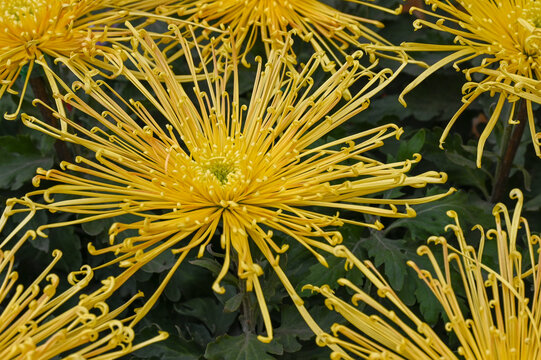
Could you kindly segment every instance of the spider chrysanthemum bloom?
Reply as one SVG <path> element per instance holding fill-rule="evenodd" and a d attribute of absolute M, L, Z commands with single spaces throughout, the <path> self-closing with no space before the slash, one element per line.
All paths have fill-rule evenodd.
<path fill-rule="evenodd" d="M 363 43 L 390 44 L 367 25 L 383 27 L 381 22 L 342 12 L 318 0 L 181 0 L 173 0 L 170 4 L 159 7 L 159 12 L 165 15 L 177 14 L 181 18 L 192 22 L 230 30 L 226 33 L 214 34 L 214 40 L 203 52 L 204 56 L 210 55 L 212 46 L 219 47 L 223 43 L 228 48 L 232 42 L 237 45 L 236 53 L 240 54 L 243 64 L 248 65 L 246 56 L 258 40 L 262 41 L 268 56 L 272 49 L 279 49 L 283 47 L 289 31 L 294 30 L 298 38 L 311 45 L 315 52 L 323 53 L 322 66 L 328 70 L 334 69 L 336 64 L 342 64 L 346 55 L 360 48 Z M 391 9 L 376 5 L 372 1 L 346 0 L 389 13 L 400 14 L 402 7 Z M 198 41 L 209 36 L 209 31 L 204 31 Z"/>
<path fill-rule="evenodd" d="M 61 293 L 57 292 L 60 281 L 58 276 L 50 272 L 62 255 L 58 250 L 53 251 L 53 261 L 27 286 L 18 283 L 18 274 L 15 270 L 16 253 L 27 240 L 37 237 L 34 231 L 26 231 L 21 237 L 22 229 L 35 213 L 35 208 L 15 229 L 0 242 L 0 358 L 4 360 L 44 360 L 61 358 L 71 360 L 110 360 L 119 358 L 149 344 L 166 338 L 168 334 L 162 333 L 154 338 L 138 344 L 133 344 L 134 332 L 128 323 L 133 316 L 122 319 L 118 317 L 139 295 L 134 297 L 120 308 L 110 309 L 105 301 L 112 295 L 115 287 L 115 281 L 112 277 L 105 280 L 99 290 L 84 295 L 80 293 L 90 282 L 94 274 L 88 265 L 68 276 L 70 287 Z M 0 232 L 4 227 L 13 205 L 9 202 L 0 221 Z M 8 243 L 15 241 L 14 245 L 9 248 Z"/>
<path fill-rule="evenodd" d="M 535 0 L 458 0 L 454 2 L 437 0 L 425 0 L 426 4 L 432 7 L 432 11 L 418 8 L 411 8 L 410 12 L 416 11 L 424 13 L 428 19 L 419 19 L 414 22 L 414 28 L 427 27 L 455 35 L 454 45 L 444 45 L 413 43 L 403 43 L 400 48 L 406 51 L 444 51 L 452 53 L 432 65 L 404 90 L 402 97 L 416 86 L 431 74 L 447 64 L 452 64 L 458 71 L 460 64 L 473 59 L 474 65 L 463 70 L 468 82 L 463 87 L 463 104 L 449 122 L 440 139 L 441 148 L 451 128 L 466 108 L 482 94 L 488 92 L 492 97 L 497 93 L 498 100 L 488 122 L 479 139 L 477 154 L 477 164 L 480 168 L 485 142 L 501 116 L 506 103 L 510 103 L 511 110 L 507 119 L 509 123 L 516 123 L 520 100 L 524 101 L 531 135 L 536 154 L 541 157 L 541 134 L 536 131 L 532 103 L 541 103 L 540 87 L 541 43 L 541 4 Z"/>
<path fill-rule="evenodd" d="M 325 335 L 319 338 L 320 343 L 338 345 L 347 351 L 349 355 L 335 354 L 333 360 L 342 358 L 427 360 L 446 359 L 486 360 L 507 359 L 541 359 L 541 262 L 539 248 L 540 236 L 531 235 L 527 220 L 521 216 L 523 197 L 521 192 L 515 188 L 510 196 L 518 201 L 512 217 L 502 203 L 497 204 L 493 211 L 496 227 L 485 232 L 479 224 L 472 228 L 481 234 L 478 244 L 475 248 L 467 242 L 455 212 L 450 210 L 447 214 L 455 220 L 455 224 L 446 226 L 454 232 L 459 247 L 454 247 L 443 237 L 431 237 L 427 242 L 442 246 L 442 259 L 437 259 L 428 246 L 421 246 L 417 253 L 427 256 L 433 268 L 431 271 L 419 269 L 414 262 L 409 262 L 433 293 L 447 316 L 446 330 L 453 333 L 460 344 L 457 349 L 452 350 L 429 326 L 415 315 L 399 298 L 371 263 L 359 261 L 343 247 L 337 248 L 337 255 L 344 257 L 376 286 L 379 295 L 394 305 L 393 309 L 384 305 L 347 280 L 341 279 L 339 283 L 354 291 L 352 305 L 338 298 L 328 286 L 314 289 L 325 295 L 327 305 L 344 316 L 350 325 L 333 325 L 332 330 L 335 336 Z M 497 265 L 490 267 L 484 251 L 488 241 L 497 242 Z M 368 315 L 356 307 L 359 302 L 365 304 L 379 315 Z M 460 275 L 458 279 L 451 275 L 451 269 L 457 269 Z"/>
<path fill-rule="evenodd" d="M 387 69 L 377 73 L 362 68 L 353 57 L 318 88 L 310 76 L 320 67 L 321 56 L 313 56 L 300 72 L 287 72 L 286 45 L 279 51 L 272 51 L 268 64 L 259 63 L 250 102 L 244 105 L 240 97 L 237 63 L 226 66 L 224 74 L 202 68 L 207 81 L 198 81 L 194 63 L 188 50 L 186 60 L 192 70 L 194 81 L 190 94 L 177 82 L 162 53 L 145 33 L 133 32 L 146 56 L 152 56 L 157 67 L 153 69 L 139 52 L 126 53 L 130 66 L 146 76 L 147 82 L 140 81 L 127 70 L 123 73 L 144 96 L 152 108 L 148 108 L 138 101 L 124 99 L 103 81 L 84 80 L 91 97 L 103 108 L 97 111 L 70 91 L 58 98 L 101 123 L 99 127 L 87 129 L 69 119 L 61 118 L 73 127 L 74 133 L 66 133 L 24 115 L 23 120 L 27 125 L 64 140 L 79 144 L 95 153 L 96 161 L 78 156 L 75 164 L 63 162 L 60 170 L 38 170 L 35 186 L 42 180 L 57 182 L 54 186 L 31 192 L 29 196 L 44 196 L 46 203 L 35 206 L 83 215 L 78 220 L 41 227 L 59 226 L 129 214 L 137 215 L 142 220 L 131 223 L 115 223 L 110 230 L 111 246 L 101 250 L 90 249 L 94 254 L 113 252 L 119 256 L 115 262 L 129 268 L 124 276 L 128 276 L 161 253 L 171 249 L 180 257 L 149 304 L 153 303 L 173 273 L 191 250 L 197 248 L 200 257 L 213 237 L 219 234 L 221 245 L 225 252 L 223 267 L 212 288 L 221 294 L 224 290 L 219 281 L 227 274 L 233 255 L 238 266 L 238 276 L 246 281 L 247 289 L 256 293 L 267 331 L 266 342 L 272 338 L 272 327 L 259 279 L 263 268 L 253 261 L 250 248 L 258 248 L 273 268 L 302 313 L 307 316 L 300 298 L 279 265 L 279 255 L 287 250 L 289 244 L 275 244 L 272 231 L 279 231 L 305 247 L 322 263 L 327 263 L 318 250 L 329 253 L 343 239 L 335 227 L 347 223 L 380 228 L 380 223 L 365 223 L 353 212 L 393 217 L 415 216 L 410 205 L 434 200 L 446 194 L 418 199 L 382 199 L 373 196 L 377 193 L 403 186 L 422 187 L 429 183 L 444 183 L 447 175 L 430 171 L 413 177 L 405 175 L 420 158 L 392 163 L 383 163 L 369 157 L 366 152 L 382 145 L 384 140 L 399 135 L 402 130 L 394 125 L 381 126 L 326 143 L 315 144 L 325 135 L 365 109 L 371 96 L 387 85 L 396 74 Z M 115 237 L 120 233 L 133 228 L 140 233 L 115 245 Z M 360 90 L 349 100 L 342 103 L 342 93 L 355 83 Z M 181 44 L 187 51 L 188 43 L 177 33 Z M 55 194 L 64 194 L 68 199 L 55 201 Z M 83 87 L 83 83 L 75 83 L 75 90 Z"/>
<path fill-rule="evenodd" d="M 112 44 L 117 44 L 129 38 L 129 30 L 120 25 L 127 19 L 154 15 L 141 10 L 150 10 L 161 3 L 155 0 L 152 5 L 149 1 L 119 0 L 0 0 L 0 98 L 7 92 L 20 95 L 20 101 L 14 113 L 4 115 L 8 119 L 15 119 L 19 111 L 35 64 L 48 68 L 46 55 L 53 59 L 61 57 L 70 57 L 82 66 L 89 68 L 108 68 L 105 56 L 116 56 L 116 51 L 112 48 Z M 48 82 L 55 93 L 57 85 L 49 71 L 45 71 Z M 20 76 L 24 79 L 20 89 L 15 83 Z"/>

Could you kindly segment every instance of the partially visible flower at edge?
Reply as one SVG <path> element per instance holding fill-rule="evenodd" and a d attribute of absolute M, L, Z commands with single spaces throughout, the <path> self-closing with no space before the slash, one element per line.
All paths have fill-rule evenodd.
<path fill-rule="evenodd" d="M 381 222 L 368 223 L 346 216 L 315 211 L 308 207 L 391 217 L 412 217 L 416 212 L 409 206 L 438 199 L 452 192 L 416 199 L 379 199 L 372 194 L 404 186 L 423 187 L 428 183 L 445 183 L 446 174 L 430 171 L 414 176 L 405 175 L 420 158 L 387 164 L 370 158 L 366 152 L 381 146 L 384 140 L 401 134 L 402 130 L 395 125 L 386 125 L 325 143 L 315 144 L 325 135 L 365 109 L 371 97 L 385 87 L 397 74 L 388 69 L 376 73 L 361 67 L 353 56 L 317 89 L 311 76 L 321 64 L 321 55 L 314 55 L 300 72 L 287 71 L 287 41 L 282 50 L 272 50 L 266 65 L 260 59 L 249 105 L 242 104 L 239 92 L 238 63 L 227 65 L 223 74 L 202 68 L 207 81 L 198 82 L 194 62 L 188 50 L 186 60 L 192 70 L 194 103 L 176 79 L 163 54 L 145 32 L 134 30 L 133 35 L 145 55 L 137 50 L 125 55 L 138 72 L 148 75 L 146 84 L 133 75 L 120 63 L 124 74 L 152 105 L 166 124 L 162 127 L 142 103 L 129 99 L 124 99 L 105 82 L 88 79 L 81 73 L 74 89 L 88 88 L 91 97 L 107 111 L 100 112 L 88 105 L 67 87 L 65 95 L 57 94 L 57 98 L 100 122 L 100 127 L 87 129 L 60 114 L 54 114 L 70 125 L 77 134 L 67 133 L 23 114 L 24 124 L 60 139 L 81 145 L 95 153 L 97 162 L 78 156 L 75 164 L 63 162 L 60 170 L 39 170 L 34 182 L 37 187 L 42 179 L 60 184 L 28 193 L 29 197 L 43 196 L 46 204 L 33 204 L 39 208 L 80 214 L 80 219 L 42 226 L 37 233 L 49 228 L 132 214 L 142 219 L 132 223 L 114 223 L 110 230 L 111 246 L 98 250 L 91 246 L 92 254 L 115 253 L 119 258 L 105 265 L 116 263 L 128 268 L 119 278 L 125 279 L 161 253 L 172 249 L 179 257 L 156 292 L 137 316 L 135 323 L 151 308 L 173 274 L 192 249 L 199 248 L 197 256 L 202 256 L 211 239 L 221 230 L 220 239 L 225 255 L 223 267 L 213 286 L 214 291 L 222 293 L 226 290 L 219 284 L 228 272 L 232 255 L 238 255 L 238 277 L 246 281 L 248 291 L 255 291 L 267 332 L 260 340 L 272 340 L 272 324 L 259 280 L 264 270 L 251 258 L 250 239 L 269 262 L 299 310 L 316 333 L 321 332 L 304 307 L 303 302 L 279 265 L 279 255 L 288 250 L 289 244 L 278 245 L 273 240 L 273 229 L 294 239 L 314 255 L 323 265 L 327 265 L 325 258 L 316 249 L 332 254 L 333 246 L 343 241 L 340 232 L 324 228 L 347 223 L 381 229 Z M 344 105 L 342 95 L 354 82 L 363 87 Z M 115 245 L 115 239 L 119 233 L 131 229 L 139 233 Z M 177 30 L 178 40 L 186 51 L 190 46 Z M 157 69 L 152 68 L 143 56 L 153 56 Z M 55 201 L 54 194 L 65 194 L 68 199 Z M 230 79 L 233 83 L 231 93 L 225 89 Z"/>
<path fill-rule="evenodd" d="M 235 44 L 234 52 L 239 55 L 242 63 L 246 66 L 251 66 L 245 58 L 260 37 L 268 57 L 272 49 L 281 49 L 289 37 L 289 33 L 292 29 L 300 40 L 310 44 L 316 53 L 322 53 L 321 66 L 327 71 L 333 70 L 343 64 L 348 54 L 348 48 L 353 47 L 351 53 L 361 48 L 368 43 L 392 45 L 373 30 L 366 26 L 366 24 L 383 27 L 381 22 L 342 12 L 317 0 L 275 0 L 271 1 L 253 0 L 187 0 L 170 0 L 157 8 L 159 14 L 178 17 L 194 23 L 201 24 L 203 28 L 209 26 L 226 30 L 221 34 L 213 34 L 208 30 L 204 30 L 197 40 L 200 44 L 205 39 L 213 36 L 212 41 L 202 49 L 203 58 L 207 59 L 215 49 L 222 47 L 228 48 Z M 396 15 L 402 11 L 402 5 L 393 10 L 375 4 L 371 1 L 347 0 L 347 1 Z M 402 61 L 402 57 L 381 53 L 371 53 L 372 61 L 377 55 Z M 292 63 L 296 61 L 294 56 L 289 58 Z"/>
<path fill-rule="evenodd" d="M 145 18 L 138 26 L 142 27 L 160 17 L 148 11 L 160 5 L 164 0 L 147 1 L 125 0 L 0 0 L 0 71 L 0 100 L 6 92 L 18 95 L 20 99 L 15 112 L 3 115 L 7 119 L 12 120 L 17 118 L 35 65 L 45 67 L 45 75 L 53 93 L 58 92 L 57 83 L 49 70 L 51 63 L 47 64 L 47 56 L 54 60 L 64 56 L 87 70 L 106 69 L 110 68 L 106 57 L 119 56 L 113 45 L 122 46 L 124 41 L 129 41 L 130 31 L 122 26 L 124 21 L 139 18 Z M 15 82 L 20 76 L 25 78 L 21 89 L 14 89 Z M 60 112 L 65 110 L 57 99 L 56 104 Z"/>
<path fill-rule="evenodd" d="M 468 107 L 473 102 L 483 93 L 498 94 L 498 100 L 486 126 L 479 138 L 476 163 L 480 167 L 485 143 L 501 116 L 505 104 L 509 103 L 511 107 L 508 118 L 508 124 L 517 124 L 517 116 L 520 100 L 525 101 L 525 110 L 536 155 L 541 158 L 541 132 L 536 131 L 532 103 L 541 104 L 541 4 L 535 0 L 457 0 L 456 4 L 452 2 L 439 0 L 425 0 L 426 4 L 432 7 L 432 11 L 421 8 L 412 7 L 409 13 L 418 12 L 436 19 L 436 21 L 418 19 L 413 22 L 415 30 L 425 27 L 455 35 L 454 44 L 448 45 L 413 43 L 405 42 L 399 47 L 374 46 L 374 50 L 410 51 L 443 51 L 452 53 L 430 66 L 404 89 L 399 100 L 406 106 L 403 97 L 429 76 L 446 65 L 451 64 L 458 72 L 461 64 L 471 60 L 478 60 L 481 64 L 462 69 L 468 82 L 463 86 L 462 106 L 449 121 L 440 139 L 441 148 L 452 126 Z M 480 81 L 474 80 L 475 75 L 482 77 Z"/>
<path fill-rule="evenodd" d="M 326 334 L 316 339 L 321 346 L 332 344 L 346 350 L 350 354 L 344 357 L 343 352 L 332 354 L 331 359 L 394 359 L 415 360 L 464 359 L 468 360 L 527 359 L 541 359 L 541 261 L 539 249 L 540 236 L 531 235 L 527 220 L 521 216 L 523 196 L 519 189 L 511 191 L 511 198 L 518 200 L 512 217 L 501 202 L 495 206 L 493 212 L 497 228 L 484 231 L 480 225 L 474 226 L 473 230 L 479 230 L 481 237 L 477 249 L 467 242 L 455 212 L 450 210 L 448 214 L 456 223 L 445 227 L 453 231 L 458 242 L 458 248 L 450 245 L 444 237 L 432 236 L 427 242 L 442 246 L 443 259 L 439 262 L 428 246 L 419 247 L 418 254 L 427 256 L 434 271 L 421 269 L 412 261 L 408 262 L 434 294 L 448 318 L 445 329 L 454 334 L 461 345 L 455 350 L 451 350 L 429 325 L 415 315 L 400 299 L 370 261 L 362 262 L 342 246 L 334 248 L 337 256 L 346 258 L 348 265 L 360 270 L 377 289 L 378 295 L 391 303 L 395 309 L 386 306 L 346 279 L 340 279 L 338 283 L 354 291 L 350 304 L 337 297 L 327 285 L 320 287 L 307 287 L 326 296 L 326 305 L 339 313 L 348 321 L 349 325 L 336 324 L 331 327 L 333 335 Z M 493 269 L 484 263 L 484 250 L 489 240 L 496 241 L 499 269 Z M 368 315 L 356 307 L 360 302 L 365 304 L 379 315 Z M 458 269 L 461 278 L 457 281 L 452 280 L 450 268 Z M 461 303 L 461 297 L 466 297 L 466 305 L 469 313 L 465 313 Z M 526 243 L 521 245 L 520 228 L 524 229 Z"/>
<path fill-rule="evenodd" d="M 16 253 L 25 242 L 36 237 L 36 233 L 30 229 L 20 236 L 25 226 L 35 213 L 35 207 L 27 215 L 0 243 L 0 358 L 4 360 L 14 359 L 45 360 L 56 358 L 61 355 L 63 359 L 70 360 L 91 359 L 108 360 L 117 359 L 147 345 L 167 338 L 167 333 L 161 332 L 158 336 L 134 345 L 134 330 L 127 324 L 135 315 L 122 319 L 117 318 L 142 294 L 138 294 L 118 308 L 111 310 L 105 302 L 113 293 L 116 280 L 112 277 L 102 281 L 103 286 L 92 293 L 79 295 L 79 303 L 69 309 L 61 310 L 88 285 L 93 277 L 93 270 L 87 265 L 69 275 L 68 280 L 71 286 L 61 294 L 56 293 L 60 281 L 57 275 L 49 273 L 62 256 L 59 250 L 53 250 L 53 260 L 29 286 L 25 287 L 17 283 L 18 274 L 14 269 L 16 261 Z M 0 232 L 5 226 L 10 215 L 22 211 L 12 209 L 18 201 L 9 200 L 0 221 Z M 7 244 L 14 241 L 14 245 L 8 248 Z"/>

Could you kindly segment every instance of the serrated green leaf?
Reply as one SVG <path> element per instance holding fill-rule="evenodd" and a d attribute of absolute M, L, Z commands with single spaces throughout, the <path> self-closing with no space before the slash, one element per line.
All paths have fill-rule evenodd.
<path fill-rule="evenodd" d="M 314 336 L 314 334 L 310 329 L 294 307 L 282 307 L 281 312 L 281 324 L 279 328 L 275 329 L 275 338 L 283 347 L 284 351 L 289 352 L 295 352 L 300 350 L 302 346 L 298 340 L 308 340 Z"/>
<path fill-rule="evenodd" d="M 473 195 L 462 191 L 457 192 L 437 201 L 415 206 L 417 216 L 413 218 L 398 219 L 392 223 L 383 231 L 387 233 L 399 227 L 406 227 L 411 233 L 412 238 L 418 240 L 423 240 L 428 238 L 429 236 L 442 234 L 446 225 L 452 222 L 446 213 L 449 210 L 454 210 L 459 214 L 461 221 L 465 225 L 481 223 L 482 224 L 490 224 L 492 220 L 492 215 L 490 215 L 490 206 L 477 201 Z M 439 189 L 434 189 L 426 193 L 430 195 L 437 193 Z"/>
<path fill-rule="evenodd" d="M 524 190 L 529 191 L 531 190 L 532 177 L 528 170 L 524 167 L 519 165 L 516 165 L 517 169 L 522 173 L 524 180 Z"/>
<path fill-rule="evenodd" d="M 236 336 L 225 335 L 219 337 L 213 342 L 208 345 L 204 355 L 206 359 L 211 360 L 273 360 L 276 359 L 269 354 L 283 355 L 283 346 L 274 340 L 267 344 L 258 340 L 256 335 L 250 333 Z"/>
<path fill-rule="evenodd" d="M 338 279 L 346 276 L 346 270 L 344 266 L 344 261 L 339 258 L 328 256 L 327 261 L 329 266 L 328 268 L 319 263 L 310 266 L 309 270 L 309 274 L 304 278 L 302 283 L 297 286 L 299 291 L 302 286 L 309 284 L 319 286 L 325 284 L 329 285 L 333 289 L 339 286 L 336 283 Z"/>
<path fill-rule="evenodd" d="M 446 157 L 453 163 L 462 167 L 466 167 L 472 169 L 477 169 L 477 166 L 475 161 L 473 158 L 469 158 L 464 156 L 460 154 L 449 151 L 447 152 L 446 153 Z"/>
<path fill-rule="evenodd" d="M 371 236 L 363 240 L 363 246 L 367 251 L 369 256 L 373 259 L 373 263 L 378 267 L 382 265 L 384 266 L 384 272 L 390 284 L 395 291 L 400 291 L 403 286 L 407 272 L 407 267 L 406 263 L 408 259 L 405 253 L 406 241 L 397 239 L 389 239 L 384 236 L 382 232 L 374 231 Z"/>

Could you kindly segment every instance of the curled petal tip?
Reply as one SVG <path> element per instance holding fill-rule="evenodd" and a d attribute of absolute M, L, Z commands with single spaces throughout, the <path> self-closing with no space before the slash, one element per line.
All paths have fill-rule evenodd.
<path fill-rule="evenodd" d="M 404 96 L 402 95 L 400 95 L 398 99 L 398 100 L 400 103 L 401 104 L 406 108 L 407 108 L 407 104 L 405 100 L 404 101 Z"/>
<path fill-rule="evenodd" d="M 214 283 L 212 286 L 213 291 L 217 293 L 218 294 L 223 294 L 225 293 L 225 289 L 224 287 L 219 285 L 218 283 Z"/>
<path fill-rule="evenodd" d="M 523 198 L 523 194 L 521 190 L 517 188 L 515 188 L 510 191 L 510 199 L 517 199 L 522 200 Z"/>
<path fill-rule="evenodd" d="M 257 339 L 260 341 L 264 343 L 270 343 L 273 339 L 273 337 L 271 336 L 267 336 L 259 335 L 258 334 Z"/>

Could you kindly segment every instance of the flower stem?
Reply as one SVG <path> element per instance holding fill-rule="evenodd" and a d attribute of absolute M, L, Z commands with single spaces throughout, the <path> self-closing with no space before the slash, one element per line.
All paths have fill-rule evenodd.
<path fill-rule="evenodd" d="M 254 306 L 250 298 L 250 294 L 246 292 L 246 285 L 244 280 L 239 279 L 239 289 L 243 294 L 242 303 L 242 307 L 241 324 L 243 332 L 247 334 L 250 333 L 255 333 L 255 325 L 253 313 L 254 313 Z"/>
<path fill-rule="evenodd" d="M 239 291 L 242 295 L 241 308 L 241 313 L 239 319 L 242 329 L 245 334 L 251 333 L 255 334 L 256 326 L 254 316 L 254 304 L 250 296 L 249 292 L 246 291 L 246 280 L 238 278 L 238 287 Z M 238 268 L 238 253 L 234 250 L 232 250 L 232 255 L 231 257 L 234 268 Z"/>
<path fill-rule="evenodd" d="M 43 77 L 39 76 L 34 76 L 29 79 L 30 85 L 34 93 L 34 96 L 45 104 L 50 105 L 50 96 L 48 96 L 47 89 Z M 69 161 L 72 157 L 66 145 L 66 143 L 60 140 L 56 140 L 54 144 L 55 151 L 57 156 L 60 161 Z M 46 123 L 56 128 L 60 127 L 59 126 L 59 122 L 46 107 L 38 103 L 38 107 L 43 118 Z"/>
<path fill-rule="evenodd" d="M 517 117 L 518 124 L 514 126 L 511 136 L 503 139 L 502 150 L 503 153 L 497 166 L 496 175 L 491 198 L 491 202 L 495 203 L 500 201 L 505 192 L 510 171 L 526 125 L 527 119 L 526 101 L 522 99 L 520 101 Z"/>

